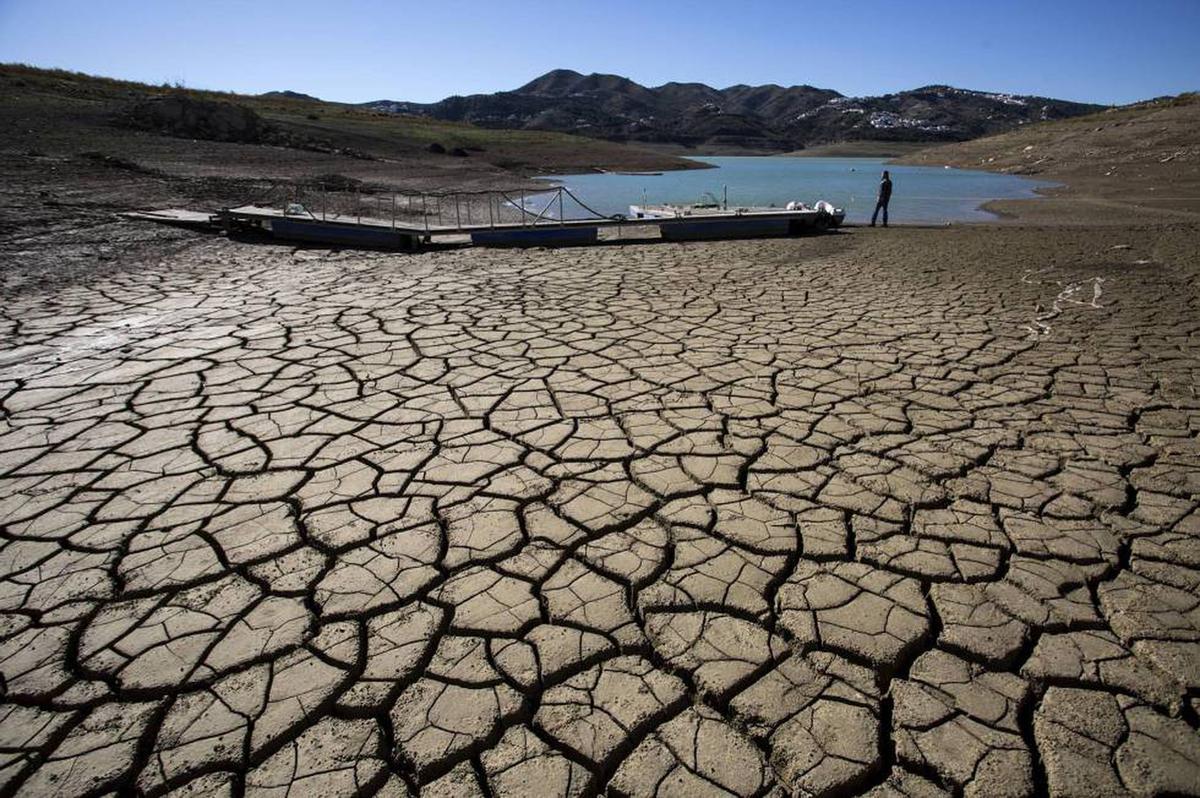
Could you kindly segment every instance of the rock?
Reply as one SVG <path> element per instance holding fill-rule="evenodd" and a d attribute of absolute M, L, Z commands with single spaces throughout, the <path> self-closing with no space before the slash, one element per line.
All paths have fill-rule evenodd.
<path fill-rule="evenodd" d="M 252 109 L 230 102 L 198 99 L 180 93 L 139 100 L 125 109 L 122 115 L 124 123 L 134 127 L 160 132 L 174 136 L 216 141 L 251 143 L 262 143 L 271 139 L 275 131 Z"/>

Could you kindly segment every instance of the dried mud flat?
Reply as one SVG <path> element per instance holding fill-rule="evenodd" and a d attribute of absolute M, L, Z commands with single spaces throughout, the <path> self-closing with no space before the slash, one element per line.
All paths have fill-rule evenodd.
<path fill-rule="evenodd" d="M 0 792 L 24 794 L 485 795 L 1029 795 L 1195 794 L 1200 791 L 1200 397 L 1200 307 L 1195 225 L 1153 228 L 860 230 L 815 239 L 520 252 L 459 251 L 403 256 L 253 246 L 181 234 L 112 253 L 104 269 L 52 280 L 8 248 L 0 322 Z"/>

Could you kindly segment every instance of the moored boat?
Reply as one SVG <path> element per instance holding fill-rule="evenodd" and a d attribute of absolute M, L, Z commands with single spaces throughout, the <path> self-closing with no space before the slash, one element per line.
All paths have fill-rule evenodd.
<path fill-rule="evenodd" d="M 661 227 L 663 239 L 678 240 L 755 236 L 783 236 L 809 231 L 819 232 L 840 226 L 845 218 L 845 210 L 821 200 L 812 206 L 797 202 L 790 203 L 784 208 L 755 206 L 727 208 L 718 203 L 629 205 L 629 218 L 652 220 Z"/>

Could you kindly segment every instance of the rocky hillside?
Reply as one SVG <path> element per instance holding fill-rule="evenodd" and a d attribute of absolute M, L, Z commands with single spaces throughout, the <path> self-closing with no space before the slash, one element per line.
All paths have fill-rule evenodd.
<path fill-rule="evenodd" d="M 419 115 L 495 128 L 548 130 L 576 133 L 599 138 L 697 146 L 738 146 L 774 150 L 796 149 L 817 144 L 861 140 L 906 141 L 960 141 L 1009 130 L 1031 122 L 1061 119 L 1097 111 L 1101 106 L 1037 97 L 972 91 L 945 86 L 932 86 L 875 97 L 846 97 L 835 91 L 808 86 L 738 85 L 719 90 L 700 83 L 669 83 L 650 89 L 621 76 L 554 70 L 513 91 L 452 97 L 430 105 L 382 99 L 364 105 L 376 111 Z"/>

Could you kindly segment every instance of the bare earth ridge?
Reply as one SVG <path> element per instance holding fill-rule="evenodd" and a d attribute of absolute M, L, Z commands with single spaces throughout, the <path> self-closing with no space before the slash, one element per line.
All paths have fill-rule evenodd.
<path fill-rule="evenodd" d="M 1194 223 L 1161 226 L 854 231 L 812 239 L 509 252 L 478 250 L 402 255 L 296 249 L 145 229 L 86 278 L 48 276 L 35 239 L 7 240 L 0 325 L 0 676 L 0 791 L 25 795 L 584 795 L 1114 795 L 1200 792 L 1200 448 L 1200 305 Z M 86 234 L 110 242 L 134 228 L 111 220 Z"/>

